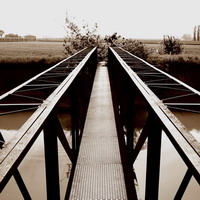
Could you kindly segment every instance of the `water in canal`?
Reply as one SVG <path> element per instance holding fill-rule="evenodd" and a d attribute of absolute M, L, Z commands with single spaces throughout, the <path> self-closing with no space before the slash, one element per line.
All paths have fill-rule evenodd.
<path fill-rule="evenodd" d="M 173 199 L 178 189 L 187 169 L 186 165 L 184 163 L 172 145 L 164 132 L 162 132 L 161 156 L 160 180 L 159 200 L 169 200 Z M 185 112 L 174 112 L 175 116 L 181 121 L 200 143 L 200 114 L 191 113 Z M 140 153 L 136 162 L 134 166 L 135 168 L 139 184 L 139 189 L 143 200 L 146 192 L 144 190 L 145 186 L 145 173 L 144 175 L 146 164 L 146 159 L 147 151 L 145 147 Z M 200 187 L 196 180 L 192 178 L 188 186 L 183 198 L 185 200 L 198 200 L 200 196 Z"/>
<path fill-rule="evenodd" d="M 24 180 L 33 199 L 41 200 L 46 199 L 45 166 L 44 159 L 44 155 L 43 134 L 41 133 L 33 146 L 19 167 L 19 170 Z M 160 194 L 159 199 L 164 200 L 173 199 L 174 196 L 186 171 L 186 166 L 180 158 L 164 133 L 163 132 L 162 141 L 161 165 L 160 186 Z M 13 114 L 9 116 L 0 117 L 1 131 L 4 137 L 7 142 L 11 139 L 13 135 L 17 134 L 16 130 L 21 126 L 30 115 L 31 113 L 25 112 L 27 113 L 21 113 Z M 200 115 L 183 112 L 177 112 L 173 114 L 175 114 L 194 136 L 200 143 Z M 61 188 L 61 199 L 64 199 L 64 194 L 66 190 L 67 183 L 70 171 L 71 164 L 68 157 L 58 141 L 59 147 L 60 178 Z M 146 154 L 146 147 L 144 147 L 136 161 L 135 165 L 134 165 L 136 172 L 139 184 L 140 193 L 144 200 L 145 176 Z M 23 199 L 16 184 L 14 179 L 12 177 L 8 184 L 4 190 L 0 195 L 0 199 L 5 200 L 10 200 Z M 183 199 L 188 200 L 198 200 L 200 195 L 200 188 L 198 184 L 194 178 L 192 178 Z M 69 131 L 65 131 L 68 138 L 69 136 Z"/>
<path fill-rule="evenodd" d="M 27 187 L 32 199 L 42 200 L 46 199 L 46 188 L 45 169 L 44 150 L 43 133 L 41 133 L 29 152 L 28 153 L 25 158 L 20 165 L 18 169 Z M 19 113 L 6 116 L 0 116 L 0 120 L 1 128 L 0 130 L 6 142 L 8 142 L 17 132 L 16 130 L 23 124 L 32 113 L 28 112 L 22 112 L 24 113 Z M 59 164 L 59 171 L 60 183 L 61 199 L 64 199 L 64 195 L 66 191 L 66 188 L 69 176 L 70 175 L 71 163 L 63 148 L 58 140 Z M 11 179 L 3 191 L 0 195 L 0 200 L 12 200 L 23 199 L 23 198 L 13 177 Z M 65 134 L 67 138 L 70 138 L 70 131 L 65 130 Z"/>

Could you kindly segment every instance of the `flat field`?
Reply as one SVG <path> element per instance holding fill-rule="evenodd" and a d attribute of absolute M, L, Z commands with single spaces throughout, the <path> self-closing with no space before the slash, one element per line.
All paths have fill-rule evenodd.
<path fill-rule="evenodd" d="M 41 63 L 51 65 L 53 65 L 68 56 L 64 54 L 64 48 L 63 43 L 60 39 L 59 41 L 46 41 L 24 42 L 0 42 L 0 63 L 13 64 L 19 64 L 24 63 L 22 64 L 36 63 L 34 64 Z M 159 55 L 159 51 L 161 40 L 141 40 L 147 47 L 151 48 L 152 52 L 148 60 L 150 62 L 153 64 L 159 64 L 161 65 L 169 61 L 178 62 L 189 62 L 197 64 L 200 64 L 200 42 L 186 41 L 182 41 L 184 50 L 183 54 L 177 55 Z"/>
<path fill-rule="evenodd" d="M 183 54 L 189 54 L 195 56 L 196 56 L 200 55 L 200 42 L 188 41 L 181 41 L 183 45 L 184 50 Z M 146 46 L 150 48 L 155 51 L 159 49 L 161 46 L 161 40 L 143 40 L 143 43 L 147 45 Z"/>
<path fill-rule="evenodd" d="M 64 53 L 64 45 L 63 47 L 64 42 L 40 42 L 34 41 L 36 42 L 0 42 L 0 63 L 33 63 L 44 62 L 48 64 L 54 63 L 59 61 L 66 57 Z"/>
<path fill-rule="evenodd" d="M 149 62 L 156 65 L 167 65 L 171 63 L 172 65 L 180 64 L 199 65 L 200 65 L 200 42 L 186 41 L 181 41 L 183 45 L 183 51 L 181 54 L 177 55 L 160 54 L 159 52 L 161 48 L 161 40 L 150 41 L 146 40 L 146 42 L 144 39 L 144 45 L 145 43 L 147 47 L 151 49 L 152 53 L 150 55 L 148 59 L 148 63 Z"/>

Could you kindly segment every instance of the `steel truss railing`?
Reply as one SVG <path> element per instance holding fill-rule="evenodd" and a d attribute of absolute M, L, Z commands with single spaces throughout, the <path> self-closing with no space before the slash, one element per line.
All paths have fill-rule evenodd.
<path fill-rule="evenodd" d="M 25 199 L 31 199 L 31 196 L 18 170 L 18 167 L 25 157 L 36 140 L 40 133 L 44 132 L 44 144 L 45 154 L 46 174 L 47 196 L 48 199 L 60 199 L 60 189 L 58 155 L 57 137 L 59 139 L 62 145 L 73 165 L 75 165 L 81 136 L 90 95 L 97 64 L 97 57 L 96 48 L 86 48 L 34 77 L 10 91 L 0 96 L 0 116 L 9 115 L 19 112 L 23 112 L 29 110 L 33 110 L 33 113 L 30 117 L 17 132 L 17 133 L 8 143 L 4 143 L 3 137 L 0 138 L 1 142 L 0 167 L 0 193 L 13 175 L 24 198 Z M 71 126 L 72 144 L 70 145 L 64 133 L 63 126 L 58 116 L 59 109 L 64 110 L 68 109 L 71 116 Z M 69 104 L 67 108 L 61 106 L 63 97 L 64 99 L 64 105 Z"/>
<path fill-rule="evenodd" d="M 200 183 L 200 145 L 185 127 L 173 114 L 169 109 L 180 109 L 199 113 L 200 109 L 200 93 L 194 89 L 185 84 L 166 73 L 158 69 L 139 58 L 120 48 L 110 48 L 109 53 L 108 64 L 112 90 L 113 92 L 113 99 L 115 106 L 115 113 L 120 124 L 120 129 L 124 139 L 124 146 L 126 146 L 129 157 L 130 164 L 133 165 L 146 140 L 148 139 L 147 155 L 146 186 L 145 199 L 158 199 L 159 186 L 160 166 L 161 139 L 162 131 L 164 131 L 180 156 L 188 168 L 186 173 L 174 199 L 181 199 L 189 183 L 192 176 Z M 139 121 L 141 116 L 138 110 L 145 109 L 144 113 L 145 117 L 142 122 Z M 137 126 L 142 130 L 136 136 Z"/>

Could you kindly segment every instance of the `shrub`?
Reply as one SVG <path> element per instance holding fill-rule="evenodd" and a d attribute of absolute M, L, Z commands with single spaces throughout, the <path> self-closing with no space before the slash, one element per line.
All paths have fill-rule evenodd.
<path fill-rule="evenodd" d="M 135 55 L 141 58 L 146 60 L 151 52 L 153 51 L 140 41 L 131 39 L 126 39 L 123 37 L 122 37 L 116 33 L 115 33 L 110 36 L 106 36 L 105 40 L 107 44 L 107 46 L 114 46 L 121 47 L 126 50 Z"/>
<path fill-rule="evenodd" d="M 87 24 L 83 25 L 81 29 L 71 20 L 67 17 L 66 18 L 66 25 L 67 35 L 64 41 L 64 46 L 66 55 L 71 55 L 85 47 L 92 46 L 97 46 L 98 48 L 98 56 L 99 60 L 105 60 L 107 59 L 108 49 L 109 46 L 114 46 L 121 47 L 139 57 L 145 59 L 147 59 L 148 55 L 151 53 L 150 49 L 145 46 L 142 42 L 135 40 L 122 38 L 121 36 L 116 33 L 114 33 L 110 36 L 106 36 L 105 38 L 100 41 L 100 36 L 96 34 L 97 29 L 98 27 L 96 23 L 92 31 L 89 28 Z"/>
<path fill-rule="evenodd" d="M 162 48 L 161 48 L 164 53 L 167 54 L 179 54 L 183 52 L 183 48 L 182 44 L 179 39 L 178 39 L 173 36 L 164 36 L 162 43 L 161 41 Z"/>
<path fill-rule="evenodd" d="M 123 48 L 133 54 L 141 58 L 146 60 L 148 57 L 151 52 L 152 54 L 152 50 L 149 48 L 144 44 L 140 41 L 137 40 L 127 39 L 123 42 L 122 47 Z"/>

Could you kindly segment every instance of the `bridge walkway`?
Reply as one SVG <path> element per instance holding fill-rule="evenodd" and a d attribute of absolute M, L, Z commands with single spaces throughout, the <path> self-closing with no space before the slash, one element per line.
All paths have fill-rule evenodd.
<path fill-rule="evenodd" d="M 127 195 L 126 191 L 125 182 L 118 141 L 116 125 L 115 120 L 109 79 L 108 74 L 108 70 L 104 63 L 98 64 L 98 66 L 94 82 L 84 129 L 77 162 L 74 176 L 70 195 L 70 199 L 127 199 Z"/>

